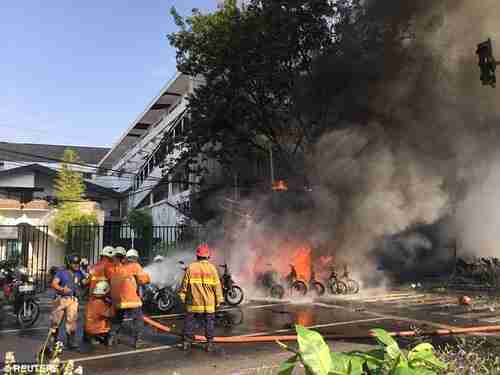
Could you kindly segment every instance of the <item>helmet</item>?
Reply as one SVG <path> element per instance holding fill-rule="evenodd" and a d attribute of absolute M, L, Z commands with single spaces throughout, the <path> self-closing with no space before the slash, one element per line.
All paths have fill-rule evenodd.
<path fill-rule="evenodd" d="M 101 256 L 112 257 L 114 253 L 115 249 L 111 246 L 106 246 L 102 249 Z"/>
<path fill-rule="evenodd" d="M 202 257 L 206 258 L 210 257 L 210 249 L 208 245 L 209 244 L 204 243 L 200 245 L 199 245 L 197 249 L 196 250 L 196 256 L 198 257 Z"/>
<path fill-rule="evenodd" d="M 88 266 L 89 264 L 89 262 L 87 258 L 82 258 L 80 262 L 80 265 L 83 266 Z"/>
<path fill-rule="evenodd" d="M 126 252 L 125 248 L 124 248 L 120 246 L 119 246 L 114 249 L 113 256 L 115 256 L 120 255 L 124 257 L 126 256 Z"/>
<path fill-rule="evenodd" d="M 67 256 L 66 261 L 67 265 L 76 264 L 80 264 L 81 260 L 80 256 L 73 254 L 75 255 L 71 255 Z"/>
<path fill-rule="evenodd" d="M 126 256 L 127 258 L 134 257 L 138 258 L 139 256 L 139 254 L 137 250 L 133 249 L 130 249 L 126 252 Z"/>
<path fill-rule="evenodd" d="M 95 287 L 92 292 L 93 295 L 98 296 L 103 296 L 110 292 L 110 286 L 108 282 L 103 280 L 102 280 L 98 282 L 97 282 Z"/>
<path fill-rule="evenodd" d="M 157 255 L 153 260 L 153 262 L 158 263 L 156 262 L 160 263 L 158 262 L 163 262 L 165 258 L 163 256 L 159 255 Z"/>

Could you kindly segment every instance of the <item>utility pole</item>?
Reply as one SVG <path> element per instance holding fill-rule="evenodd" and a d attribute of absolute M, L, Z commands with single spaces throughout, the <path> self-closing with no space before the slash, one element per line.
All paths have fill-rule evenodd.
<path fill-rule="evenodd" d="M 270 161 L 270 169 L 271 183 L 271 187 L 275 186 L 274 185 L 274 173 L 273 158 L 272 145 L 271 143 L 269 147 Z"/>

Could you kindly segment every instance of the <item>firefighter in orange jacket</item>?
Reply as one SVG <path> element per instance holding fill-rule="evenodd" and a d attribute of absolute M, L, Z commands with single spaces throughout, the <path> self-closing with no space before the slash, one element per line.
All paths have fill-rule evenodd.
<path fill-rule="evenodd" d="M 189 350 L 194 336 L 195 320 L 200 319 L 204 321 L 207 344 L 206 350 L 210 352 L 214 350 L 213 341 L 214 335 L 215 311 L 224 301 L 222 289 L 218 272 L 215 266 L 208 261 L 210 257 L 210 249 L 207 244 L 201 244 L 196 251 L 197 261 L 189 265 L 186 270 L 179 295 L 180 299 L 185 303 L 187 312 L 184 323 L 184 342 L 183 346 L 184 350 Z"/>
<path fill-rule="evenodd" d="M 106 246 L 102 249 L 100 261 L 93 265 L 90 269 L 89 276 L 90 274 L 89 281 L 89 290 L 90 298 L 92 298 L 93 292 L 96 286 L 99 281 L 108 281 L 105 274 L 106 267 L 108 267 L 113 261 L 112 259 L 114 255 L 114 248 L 110 246 Z"/>
<path fill-rule="evenodd" d="M 134 249 L 131 249 L 126 252 L 126 259 L 120 266 L 116 266 L 112 271 L 110 276 L 111 290 L 111 295 L 113 306 L 116 310 L 116 316 L 117 318 L 110 335 L 111 337 L 111 343 L 123 325 L 125 319 L 132 319 L 132 330 L 134 338 L 134 345 L 136 349 L 143 345 L 142 334 L 144 324 L 143 320 L 142 303 L 138 289 L 139 285 L 144 285 L 150 282 L 150 277 L 143 269 L 138 262 L 139 258 L 138 252 Z"/>
<path fill-rule="evenodd" d="M 106 281 L 102 280 L 97 282 L 91 292 L 91 297 L 86 307 L 85 316 L 85 324 L 84 328 L 85 336 L 92 344 L 96 344 L 100 342 L 111 344 L 109 340 L 109 333 L 111 330 L 111 318 L 115 315 L 110 300 L 108 300 L 110 289 L 110 284 Z"/>

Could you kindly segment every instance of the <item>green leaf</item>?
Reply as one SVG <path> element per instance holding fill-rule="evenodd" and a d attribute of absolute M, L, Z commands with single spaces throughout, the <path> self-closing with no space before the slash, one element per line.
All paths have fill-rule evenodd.
<path fill-rule="evenodd" d="M 351 375 L 362 375 L 363 373 L 363 366 L 365 362 L 364 360 L 358 357 L 352 357 L 350 358 L 349 367 L 349 372 L 347 372 Z"/>
<path fill-rule="evenodd" d="M 330 354 L 331 360 L 331 365 L 330 374 L 341 375 L 348 375 L 349 373 L 349 368 L 350 360 L 349 356 L 342 353 L 331 352 Z"/>
<path fill-rule="evenodd" d="M 420 375 L 434 375 L 438 374 L 434 371 L 424 368 L 416 368 L 418 369 L 413 369 L 415 374 Z"/>
<path fill-rule="evenodd" d="M 295 355 L 284 362 L 281 365 L 278 371 L 278 375 L 291 375 L 299 359 L 299 355 Z"/>
<path fill-rule="evenodd" d="M 434 347 L 431 344 L 427 343 L 422 343 L 414 347 L 410 352 L 409 357 L 413 354 L 411 353 L 416 353 L 426 351 L 434 351 Z"/>
<path fill-rule="evenodd" d="M 390 374 L 393 375 L 416 375 L 416 374 L 415 370 L 412 369 L 407 366 L 402 365 L 395 368 Z"/>
<path fill-rule="evenodd" d="M 416 353 L 410 353 L 409 360 L 410 366 L 414 368 L 419 367 L 427 367 L 426 364 L 434 368 L 444 369 L 448 366 L 436 357 L 432 351 L 423 351 Z"/>
<path fill-rule="evenodd" d="M 327 375 L 331 369 L 332 361 L 330 354 L 330 350 L 320 334 L 314 331 L 305 328 L 297 324 L 296 328 L 299 347 L 301 357 L 306 368 L 316 375 Z"/>
<path fill-rule="evenodd" d="M 375 336 L 375 337 L 382 345 L 387 346 L 395 345 L 398 346 L 397 342 L 390 336 L 388 332 L 382 329 L 372 329 L 371 331 Z"/>

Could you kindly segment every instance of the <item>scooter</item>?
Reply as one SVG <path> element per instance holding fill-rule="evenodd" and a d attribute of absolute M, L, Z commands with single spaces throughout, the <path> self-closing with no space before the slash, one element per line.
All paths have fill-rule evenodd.
<path fill-rule="evenodd" d="M 227 264 L 223 264 L 218 266 L 223 268 L 224 272 L 221 278 L 221 283 L 223 291 L 224 298 L 227 304 L 231 306 L 236 306 L 240 304 L 244 299 L 244 295 L 243 290 L 239 286 L 234 283 Z"/>
<path fill-rule="evenodd" d="M 17 322 L 21 328 L 28 328 L 34 325 L 40 316 L 40 303 L 36 296 L 36 290 L 33 277 L 29 276 L 28 270 L 23 267 L 17 267 L 11 262 L 5 261 L 0 263 L 0 284 L 7 302 L 13 306 Z"/>

